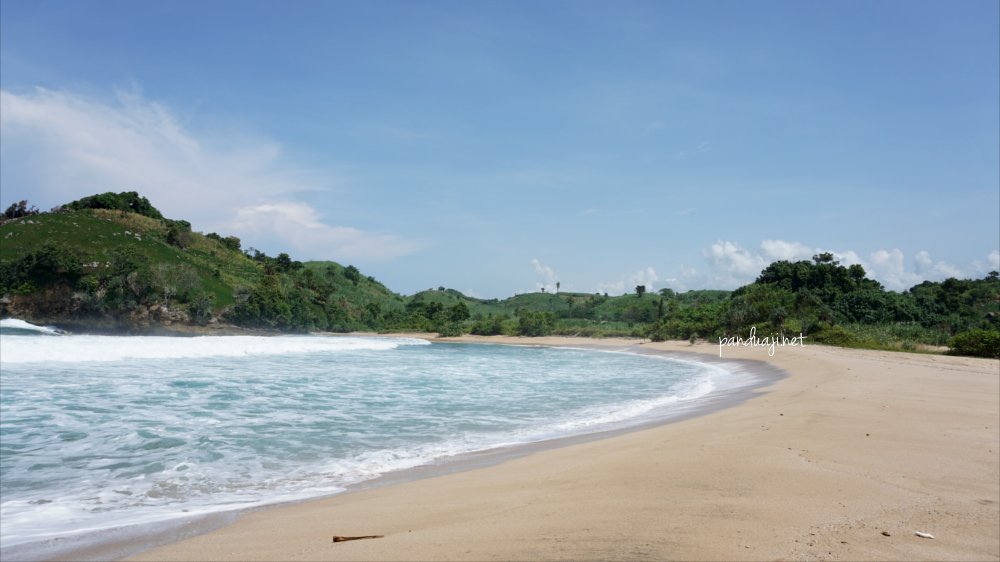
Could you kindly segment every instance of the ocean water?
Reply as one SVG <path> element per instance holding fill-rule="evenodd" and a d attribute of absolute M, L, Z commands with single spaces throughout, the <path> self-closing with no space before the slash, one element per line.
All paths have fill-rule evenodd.
<path fill-rule="evenodd" d="M 733 373 L 716 366 L 634 354 L 559 348 L 434 343 L 412 338 L 295 336 L 157 337 L 72 335 L 10 319 L 0 322 L 0 545 L 4 547 L 117 527 L 332 494 L 387 473 L 446 460 L 463 454 L 636 425 L 666 417 L 719 389 L 739 383 Z"/>

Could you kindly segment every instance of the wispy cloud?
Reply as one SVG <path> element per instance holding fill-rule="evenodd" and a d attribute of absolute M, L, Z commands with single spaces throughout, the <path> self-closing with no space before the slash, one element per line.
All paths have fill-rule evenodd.
<path fill-rule="evenodd" d="M 480 293 L 472 289 L 466 289 L 461 292 L 466 296 L 477 299 L 484 299 L 485 297 Z"/>
<path fill-rule="evenodd" d="M 699 272 L 696 268 L 682 265 L 679 269 L 678 274 L 672 277 L 663 279 L 664 286 L 679 292 L 685 292 L 697 288 L 705 288 L 704 281 L 704 275 Z"/>
<path fill-rule="evenodd" d="M 654 284 L 660 280 L 654 268 L 650 266 L 631 275 L 628 280 L 629 284 L 633 286 L 644 285 L 648 291 L 652 292 L 654 289 Z"/>
<path fill-rule="evenodd" d="M 236 208 L 236 216 L 226 224 L 232 231 L 244 233 L 254 239 L 278 238 L 291 245 L 292 255 L 322 256 L 333 255 L 342 260 L 386 260 L 416 251 L 422 246 L 419 242 L 403 240 L 393 235 L 368 232 L 349 227 L 329 225 L 323 222 L 315 209 L 306 204 L 290 202 L 278 202 Z"/>
<path fill-rule="evenodd" d="M 320 212 L 300 200 L 301 195 L 322 190 L 343 189 L 343 181 L 331 173 L 300 167 L 273 140 L 241 134 L 196 132 L 180 117 L 164 105 L 147 99 L 135 91 L 118 91 L 112 100 L 95 99 L 64 91 L 57 92 L 40 88 L 28 93 L 0 92 L 0 130 L 3 161 L 2 174 L 5 194 L 30 198 L 37 204 L 50 206 L 102 191 L 138 191 L 147 197 L 168 216 L 189 219 L 196 228 L 236 234 L 248 245 L 281 247 L 290 243 L 302 259 L 388 258 L 414 251 L 417 245 L 394 236 L 324 223 Z"/>
<path fill-rule="evenodd" d="M 707 141 L 703 141 L 692 147 L 683 149 L 674 153 L 674 158 L 680 160 L 689 160 L 700 156 L 712 150 L 711 142 Z"/>
<path fill-rule="evenodd" d="M 545 289 L 547 291 L 552 292 L 556 291 L 556 284 L 558 281 L 558 276 L 553 268 L 544 264 L 537 259 L 532 259 L 531 263 L 534 269 L 536 275 L 539 279 L 536 283 L 536 288 L 539 290 Z"/>
<path fill-rule="evenodd" d="M 620 295 L 625 293 L 625 280 L 619 280 L 619 281 L 598 283 L 597 287 L 595 292 L 604 293 L 611 295 Z"/>
<path fill-rule="evenodd" d="M 973 268 L 979 272 L 983 272 L 1000 271 L 1000 250 L 994 250 L 988 254 L 985 261 L 979 261 L 977 260 L 973 262 Z"/>

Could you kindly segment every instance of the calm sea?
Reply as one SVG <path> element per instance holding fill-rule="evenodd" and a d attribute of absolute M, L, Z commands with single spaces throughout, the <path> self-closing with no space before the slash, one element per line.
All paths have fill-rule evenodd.
<path fill-rule="evenodd" d="M 474 452 L 614 429 L 667 417 L 717 389 L 734 384 L 730 372 L 714 366 L 650 356 L 578 349 L 434 343 L 411 338 L 294 336 L 268 337 L 144 337 L 69 335 L 9 319 L 0 323 L 0 543 L 3 547 L 97 530 L 331 494 L 378 476 Z"/>

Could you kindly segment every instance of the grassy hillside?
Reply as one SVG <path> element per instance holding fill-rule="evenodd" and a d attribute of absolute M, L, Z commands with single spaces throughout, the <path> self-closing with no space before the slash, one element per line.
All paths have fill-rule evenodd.
<path fill-rule="evenodd" d="M 192 233 L 190 246 L 182 250 L 165 242 L 167 227 L 164 222 L 133 213 L 96 209 L 83 210 L 40 214 L 4 222 L 0 227 L 0 262 L 11 263 L 24 258 L 45 244 L 53 244 L 70 252 L 81 262 L 83 276 L 99 276 L 109 268 L 117 253 L 130 252 L 149 268 L 156 264 L 172 266 L 188 266 L 193 269 L 204 291 L 214 296 L 215 307 L 219 308 L 233 304 L 233 287 L 254 283 L 261 274 L 261 268 L 240 251 L 227 248 L 221 243 L 198 233 Z M 31 292 L 32 286 L 24 287 L 10 287 L 16 292 Z"/>
<path fill-rule="evenodd" d="M 248 319 L 246 308 L 262 284 L 277 287 L 276 298 L 302 297 L 306 291 L 310 300 L 337 307 L 335 329 L 366 328 L 363 318 L 370 303 L 402 310 L 404 300 L 374 280 L 358 273 L 355 280 L 345 275 L 346 267 L 333 262 L 298 263 L 283 255 L 275 258 L 256 252 L 248 255 L 240 249 L 238 239 L 192 232 L 186 222 L 153 217 L 128 210 L 96 208 L 72 208 L 72 203 L 57 211 L 4 219 L 0 225 L 0 277 L 1 313 L 74 328 L 117 329 L 144 329 L 167 325 L 229 322 L 252 327 L 284 329 L 330 329 L 329 315 L 323 310 L 322 319 L 305 326 L 289 317 L 286 322 Z"/>

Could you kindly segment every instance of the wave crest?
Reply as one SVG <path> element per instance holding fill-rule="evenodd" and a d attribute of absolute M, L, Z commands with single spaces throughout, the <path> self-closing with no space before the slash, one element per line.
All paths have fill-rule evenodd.
<path fill-rule="evenodd" d="M 429 345 L 428 341 L 415 338 L 388 337 L 292 336 L 209 336 L 187 337 L 149 336 L 132 337 L 79 335 L 62 337 L 56 340 L 26 335 L 14 335 L 2 334 L 3 351 L 1 363 L 47 363 L 111 362 L 134 359 L 149 360 L 278 355 L 308 353 L 338 353 L 358 351 L 388 351 L 402 346 Z"/>
<path fill-rule="evenodd" d="M 5 330 L 38 333 L 52 335 L 63 335 L 65 332 L 52 327 L 42 326 L 35 325 L 20 319 L 12 318 L 9 318 L 0 320 L 0 329 Z"/>

